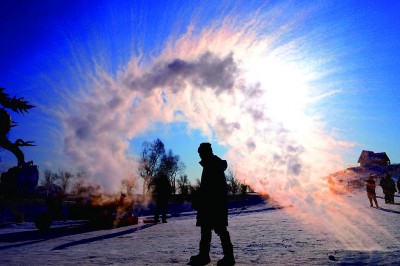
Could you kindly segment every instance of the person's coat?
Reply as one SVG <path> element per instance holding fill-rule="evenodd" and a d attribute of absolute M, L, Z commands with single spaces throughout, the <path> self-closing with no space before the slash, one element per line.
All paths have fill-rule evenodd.
<path fill-rule="evenodd" d="M 388 192 L 388 193 L 393 194 L 396 192 L 397 192 L 396 185 L 393 179 L 391 177 L 387 179 L 386 188 Z"/>
<path fill-rule="evenodd" d="M 371 178 L 369 178 L 366 183 L 366 187 L 368 198 L 372 198 L 376 197 L 376 191 L 375 193 L 376 186 L 375 181 Z"/>
<path fill-rule="evenodd" d="M 385 194 L 393 194 L 397 191 L 396 186 L 394 180 L 390 177 L 383 177 L 380 182 L 380 186 L 382 187 L 384 195 Z"/>
<path fill-rule="evenodd" d="M 161 174 L 157 176 L 156 176 L 153 181 L 152 184 L 154 186 L 154 190 L 153 193 L 156 198 L 157 201 L 166 202 L 167 202 L 171 195 L 171 186 L 170 182 L 168 178 L 165 174 Z"/>
<path fill-rule="evenodd" d="M 197 219 L 196 226 L 209 226 L 214 228 L 220 226 L 228 226 L 227 190 L 227 186 L 224 172 L 227 168 L 227 162 L 214 155 L 199 162 L 203 166 L 200 188 L 196 197 Z"/>
<path fill-rule="evenodd" d="M 382 188 L 384 194 L 387 194 L 387 185 L 388 187 L 387 181 L 385 177 L 382 177 L 380 181 L 380 185 Z"/>

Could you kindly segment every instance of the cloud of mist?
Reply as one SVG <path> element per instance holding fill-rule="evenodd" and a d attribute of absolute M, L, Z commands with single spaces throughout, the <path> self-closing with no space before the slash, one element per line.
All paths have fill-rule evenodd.
<path fill-rule="evenodd" d="M 344 166 L 340 155 L 353 144 L 337 139 L 332 132 L 328 132 L 318 114 L 310 110 L 319 99 L 338 92 L 316 88 L 313 82 L 322 76 L 313 68 L 318 60 L 313 61 L 312 53 L 300 50 L 307 38 L 292 39 L 278 46 L 280 36 L 285 36 L 293 22 L 288 23 L 271 35 L 265 34 L 267 25 L 262 22 L 264 17 L 256 17 L 244 23 L 233 23 L 230 18 L 217 26 L 211 26 L 196 33 L 191 28 L 183 35 L 170 40 L 160 54 L 144 65 L 138 63 L 140 58 L 135 58 L 115 77 L 100 71 L 87 91 L 72 101 L 73 110 L 69 113 L 63 113 L 62 120 L 65 130 L 64 146 L 66 154 L 80 167 L 85 167 L 90 176 L 106 190 L 112 191 L 118 188 L 122 179 L 133 170 L 132 158 L 127 153 L 129 141 L 150 128 L 156 122 L 169 123 L 178 121 L 186 123 L 188 130 L 197 129 L 210 138 L 214 136 L 220 144 L 225 145 L 229 151 L 226 155 L 230 165 L 236 170 L 238 178 L 257 192 L 267 193 L 283 205 L 295 205 L 296 214 L 309 220 L 317 220 L 320 225 L 329 228 L 333 221 L 340 226 L 334 230 L 343 243 L 349 244 L 349 237 L 357 239 L 358 232 L 345 216 L 352 216 L 353 207 L 339 200 L 330 193 L 324 177 Z M 341 213 L 332 210 L 331 206 L 342 208 Z M 356 246 L 362 248 L 364 244 L 357 242 Z"/>
<path fill-rule="evenodd" d="M 142 76 L 138 77 L 134 76 L 128 76 L 123 81 L 130 89 L 144 92 L 151 93 L 154 88 L 163 88 L 168 87 L 174 93 L 186 87 L 185 83 L 189 83 L 199 89 L 211 88 L 218 94 L 226 90 L 230 90 L 234 88 L 235 76 L 237 74 L 238 70 L 231 54 L 223 58 L 220 58 L 210 52 L 206 52 L 191 62 L 180 59 L 174 59 L 169 62 L 163 62 L 158 64 L 153 67 L 146 73 Z"/>

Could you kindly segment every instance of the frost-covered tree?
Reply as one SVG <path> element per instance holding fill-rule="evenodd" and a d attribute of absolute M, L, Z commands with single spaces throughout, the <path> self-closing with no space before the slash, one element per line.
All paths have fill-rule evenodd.
<path fill-rule="evenodd" d="M 157 139 L 153 142 L 143 142 L 142 147 L 138 170 L 139 174 L 143 179 L 143 195 L 147 194 L 146 193 L 146 189 L 151 182 L 152 179 L 156 174 L 159 168 L 160 162 L 161 164 L 161 159 L 165 153 L 164 143 L 159 139 Z"/>

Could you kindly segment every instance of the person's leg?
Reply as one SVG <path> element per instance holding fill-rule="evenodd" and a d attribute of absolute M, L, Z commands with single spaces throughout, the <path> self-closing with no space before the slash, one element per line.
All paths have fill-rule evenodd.
<path fill-rule="evenodd" d="M 210 227 L 206 226 L 201 226 L 201 237 L 199 245 L 199 254 L 191 257 L 190 260 L 194 265 L 205 265 L 209 263 L 210 259 L 209 255 L 212 236 L 212 230 Z"/>
<path fill-rule="evenodd" d="M 372 198 L 369 198 L 370 203 L 370 207 L 374 207 L 373 206 Z"/>
<path fill-rule="evenodd" d="M 166 216 L 168 204 L 167 200 L 166 202 L 165 200 L 162 204 L 162 222 L 165 223 L 166 223 Z"/>
<path fill-rule="evenodd" d="M 379 208 L 378 201 L 377 203 L 377 199 L 375 196 L 373 199 L 377 208 Z"/>
<path fill-rule="evenodd" d="M 226 226 L 221 227 L 215 228 L 215 232 L 219 235 L 224 255 L 223 259 L 219 260 L 217 264 L 218 265 L 234 265 L 235 261 L 233 253 L 233 244 L 232 246 L 230 235 L 228 231 Z"/>
<path fill-rule="evenodd" d="M 389 203 L 389 198 L 387 193 L 384 194 L 385 204 Z"/>
<path fill-rule="evenodd" d="M 209 256 L 210 247 L 212 236 L 212 230 L 211 228 L 206 226 L 202 226 L 201 228 L 201 232 L 200 249 L 200 254 L 202 254 L 206 256 Z"/>
<path fill-rule="evenodd" d="M 154 218 L 154 222 L 157 223 L 159 222 L 160 208 L 160 203 L 158 199 L 156 200 L 155 213 Z"/>

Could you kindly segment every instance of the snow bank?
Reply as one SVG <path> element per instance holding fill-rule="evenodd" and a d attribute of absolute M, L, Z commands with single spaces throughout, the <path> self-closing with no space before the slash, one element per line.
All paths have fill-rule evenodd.
<path fill-rule="evenodd" d="M 397 237 L 399 233 L 400 204 L 386 205 L 378 191 L 378 199 L 382 209 L 370 208 L 365 191 L 356 191 L 352 194 L 338 195 L 339 199 L 345 201 L 360 213 L 357 219 L 349 219 L 349 226 L 365 233 L 372 241 L 369 249 L 350 248 L 322 227 L 315 226 L 315 221 L 307 221 L 291 215 L 290 207 L 280 209 L 270 204 L 253 206 L 242 209 L 232 209 L 229 218 L 229 230 L 231 234 L 237 265 L 336 265 L 340 264 L 375 265 L 397 265 L 400 261 L 400 246 Z M 71 222 L 65 224 L 64 228 L 54 228 L 46 233 L 40 233 L 28 224 L 18 225 L 0 229 L 0 265 L 7 265 L 116 265 L 185 265 L 191 255 L 197 254 L 200 231 L 195 225 L 195 213 L 191 215 L 169 218 L 168 223 L 154 225 L 142 224 L 107 230 L 88 230 Z M 211 265 L 215 265 L 217 260 L 222 257 L 222 251 L 218 237 L 214 233 L 211 248 Z M 369 223 L 360 222 L 366 219 L 371 219 Z M 400 202 L 400 198 L 397 194 L 395 201 Z M 370 243 L 364 243 L 366 247 Z M 370 226 L 376 224 L 375 228 Z"/>

